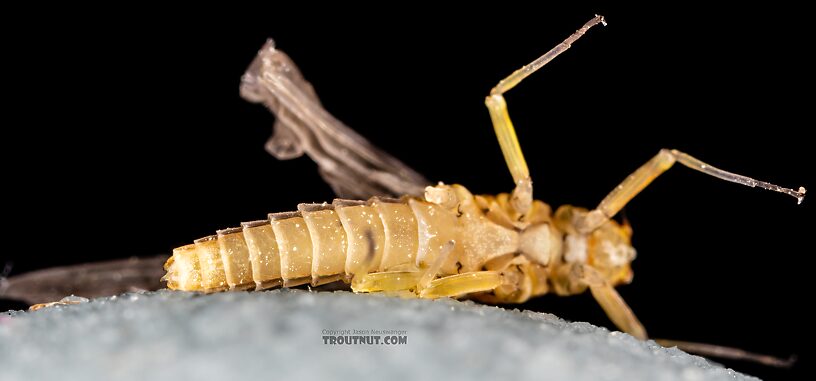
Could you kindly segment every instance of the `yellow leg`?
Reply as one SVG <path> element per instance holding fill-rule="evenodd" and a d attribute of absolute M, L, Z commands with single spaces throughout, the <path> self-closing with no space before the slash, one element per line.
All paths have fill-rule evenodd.
<path fill-rule="evenodd" d="M 396 271 L 372 273 L 364 276 L 356 277 L 352 283 L 353 292 L 381 292 L 403 296 L 410 294 L 424 298 L 436 298 L 457 296 L 475 292 L 490 291 L 501 285 L 502 281 L 500 273 L 496 271 L 483 271 L 458 274 L 432 280 L 423 288 L 418 285 L 423 272 Z"/>
<path fill-rule="evenodd" d="M 485 103 L 488 108 L 497 138 L 509 170 L 513 178 L 516 183 L 529 178 L 529 171 L 517 138 L 514 127 L 508 113 L 506 101 L 500 93 L 486 97 Z"/>
<path fill-rule="evenodd" d="M 760 187 L 765 189 L 787 194 L 796 198 L 800 204 L 805 196 L 806 189 L 802 187 L 797 191 L 722 170 L 707 164 L 691 156 L 676 150 L 663 149 L 654 157 L 630 175 L 618 186 L 602 200 L 598 207 L 579 220 L 576 227 L 581 233 L 588 233 L 595 230 L 615 215 L 634 197 L 656 178 L 678 162 L 690 168 L 721 179 L 752 187 Z"/>
<path fill-rule="evenodd" d="M 392 292 L 413 290 L 418 293 L 431 285 L 438 274 L 442 266 L 453 251 L 455 245 L 455 241 L 450 241 L 445 244 L 440 254 L 430 266 L 423 270 L 416 270 L 410 269 L 402 271 L 395 271 L 368 273 L 360 273 L 352 278 L 351 286 L 353 291 L 358 292 Z"/>
<path fill-rule="evenodd" d="M 387 272 L 377 272 L 354 278 L 352 282 L 351 287 L 354 292 L 390 292 L 415 290 L 423 272 L 415 271 L 389 271 Z"/>
<path fill-rule="evenodd" d="M 644 340 L 648 338 L 646 331 L 631 309 L 617 292 L 612 285 L 603 278 L 596 270 L 589 266 L 584 265 L 579 268 L 582 273 L 578 275 L 583 283 L 587 284 L 590 289 L 591 293 L 613 323 L 624 332 L 628 333 L 637 338 Z"/>
<path fill-rule="evenodd" d="M 435 298 L 456 296 L 465 294 L 492 290 L 502 284 L 502 277 L 498 271 L 482 271 L 457 274 L 436 279 L 442 265 L 453 251 L 455 245 L 454 241 L 449 241 L 445 246 L 436 260 L 427 268 L 421 271 L 397 271 L 379 272 L 356 276 L 352 279 L 352 289 L 356 292 L 383 292 L 402 295 L 413 290 L 413 295 L 423 298 Z"/>
<path fill-rule="evenodd" d="M 424 270 L 418 281 L 416 289 L 419 297 L 432 299 L 436 298 L 457 296 L 477 292 L 488 291 L 493 290 L 502 284 L 502 279 L 501 274 L 497 271 L 482 271 L 465 273 L 452 275 L 436 279 L 441 268 L 453 251 L 455 245 L 455 241 L 448 241 L 438 257 L 428 268 Z"/>
<path fill-rule="evenodd" d="M 447 242 L 442 249 L 440 254 L 430 266 L 422 272 L 422 273 L 417 284 L 418 288 L 418 292 L 428 287 L 438 274 L 443 265 L 453 251 L 455 244 L 453 240 Z"/>
<path fill-rule="evenodd" d="M 472 293 L 493 290 L 502 284 L 502 279 L 500 273 L 496 271 L 479 271 L 453 275 L 433 280 L 427 287 L 422 289 L 419 295 L 422 298 L 433 298 L 450 297 Z"/>
<path fill-rule="evenodd" d="M 645 329 L 627 304 L 612 286 L 590 266 L 584 265 L 577 269 L 581 269 L 577 275 L 581 282 L 588 285 L 593 296 L 603 309 L 612 322 L 622 331 L 642 340 L 646 340 L 648 336 Z M 786 368 L 792 366 L 795 361 L 795 356 L 785 359 L 768 355 L 749 352 L 738 348 L 703 343 L 661 339 L 654 340 L 665 347 L 677 347 L 685 351 L 703 356 L 748 361 L 770 366 Z"/>
<path fill-rule="evenodd" d="M 561 43 L 531 63 L 517 70 L 509 76 L 499 82 L 491 91 L 485 102 L 490 114 L 493 125 L 504 157 L 516 185 L 513 195 L 513 205 L 522 215 L 530 208 L 532 201 L 532 186 L 528 168 L 519 144 L 512 122 L 509 116 L 503 94 L 513 88 L 525 78 L 545 65 L 558 55 L 565 51 L 588 30 L 599 23 L 605 23 L 603 16 L 595 17 Z"/>

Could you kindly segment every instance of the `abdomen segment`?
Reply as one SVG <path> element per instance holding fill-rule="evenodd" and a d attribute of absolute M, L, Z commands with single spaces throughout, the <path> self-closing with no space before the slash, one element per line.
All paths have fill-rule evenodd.
<path fill-rule="evenodd" d="M 168 288 L 181 290 L 211 292 L 227 290 L 258 289 L 305 284 L 318 285 L 339 280 L 349 280 L 356 272 L 374 272 L 392 269 L 420 266 L 437 255 L 439 243 L 455 238 L 457 224 L 455 215 L 433 204 L 414 199 L 404 200 L 373 198 L 368 201 L 336 200 L 331 204 L 300 204 L 296 212 L 274 213 L 266 220 L 243 223 L 242 227 L 222 230 L 215 235 L 196 240 L 194 244 L 178 247 L 165 265 Z M 446 273 L 456 273 L 455 258 L 459 257 L 455 254 L 442 271 Z"/>

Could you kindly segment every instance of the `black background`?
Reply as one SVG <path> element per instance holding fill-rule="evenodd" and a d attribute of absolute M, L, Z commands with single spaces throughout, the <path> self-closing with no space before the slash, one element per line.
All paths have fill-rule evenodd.
<path fill-rule="evenodd" d="M 6 87 L 15 100 L 4 107 L 4 179 L 7 245 L 0 256 L 13 275 L 45 267 L 105 259 L 160 254 L 224 227 L 264 217 L 267 212 L 293 210 L 298 202 L 329 201 L 334 196 L 307 157 L 281 163 L 264 152 L 274 118 L 263 108 L 238 97 L 239 78 L 267 37 L 273 37 L 311 80 L 328 111 L 435 182 L 461 183 L 476 193 L 506 192 L 513 189 L 482 100 L 496 81 L 548 50 L 598 12 L 606 16 L 610 26 L 594 29 L 568 51 L 506 96 L 534 180 L 536 197 L 557 206 L 566 203 L 592 207 L 624 177 L 664 147 L 681 149 L 721 168 L 791 187 L 815 186 L 810 148 L 813 76 L 811 17 L 805 10 L 766 5 L 714 8 L 683 3 L 658 6 L 582 6 L 533 10 L 517 5 L 462 5 L 458 11 L 397 6 L 393 9 L 308 6 L 297 10 L 243 8 L 234 12 L 211 8 L 135 10 L 65 9 L 43 15 L 40 9 L 5 15 L 28 20 L 8 36 L 6 79 L 19 86 Z M 791 372 L 729 362 L 740 371 L 775 379 L 796 378 L 810 371 L 810 314 L 813 199 L 799 205 L 790 197 L 722 182 L 678 166 L 657 180 L 626 208 L 638 253 L 633 284 L 619 289 L 653 336 L 728 345 L 783 356 L 796 352 L 801 360 Z M 523 307 L 608 326 L 610 324 L 588 294 L 571 298 L 543 297 Z"/>

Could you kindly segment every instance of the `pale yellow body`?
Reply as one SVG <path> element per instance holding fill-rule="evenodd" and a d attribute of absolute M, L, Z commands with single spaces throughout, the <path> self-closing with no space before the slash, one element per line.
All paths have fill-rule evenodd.
<path fill-rule="evenodd" d="M 336 200 L 331 204 L 300 204 L 297 212 L 271 214 L 269 220 L 245 223 L 242 228 L 227 229 L 175 250 L 166 265 L 168 288 L 180 290 L 211 292 L 229 290 L 258 289 L 305 284 L 318 285 L 334 281 L 350 281 L 357 275 L 376 273 L 404 273 L 405 282 L 377 287 L 365 284 L 365 278 L 358 278 L 355 289 L 359 291 L 419 291 L 420 275 L 439 261 L 438 268 L 431 279 L 466 273 L 497 272 L 502 275 L 488 274 L 486 283 L 478 285 L 476 292 L 489 292 L 482 297 L 502 302 L 522 302 L 533 296 L 544 294 L 554 287 L 560 293 L 569 293 L 563 282 L 551 284 L 547 279 L 570 273 L 558 269 L 563 265 L 563 234 L 552 220 L 550 206 L 538 201 L 523 215 L 514 209 L 507 193 L 496 196 L 474 196 L 461 185 L 429 187 L 425 198 L 384 199 L 375 197 L 367 201 Z M 445 297 L 474 291 L 447 285 Z M 448 253 L 445 248 L 449 241 L 453 243 Z"/>

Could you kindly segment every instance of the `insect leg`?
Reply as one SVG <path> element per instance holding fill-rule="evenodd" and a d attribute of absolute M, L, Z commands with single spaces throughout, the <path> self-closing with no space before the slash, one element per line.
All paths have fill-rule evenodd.
<path fill-rule="evenodd" d="M 790 195 L 796 198 L 800 204 L 805 196 L 806 189 L 802 186 L 797 191 L 722 170 L 707 164 L 687 154 L 676 150 L 662 149 L 658 154 L 630 175 L 601 201 L 597 208 L 584 216 L 578 221 L 576 227 L 581 233 L 587 233 L 596 229 L 615 215 L 634 197 L 660 175 L 671 167 L 676 161 L 690 168 L 721 179 L 752 187 L 758 187 Z"/>
<path fill-rule="evenodd" d="M 438 274 L 444 263 L 453 251 L 454 241 L 449 241 L 442 250 L 440 254 L 429 267 L 423 270 L 410 271 L 398 271 L 378 272 L 367 274 L 355 275 L 352 281 L 352 289 L 356 292 L 377 292 L 381 291 L 390 292 L 406 290 L 422 291 L 430 286 Z"/>
<path fill-rule="evenodd" d="M 433 298 L 450 297 L 478 292 L 488 291 L 493 290 L 502 285 L 502 279 L 501 274 L 497 271 L 477 271 L 453 275 L 433 280 L 424 288 L 420 292 L 420 298 Z"/>
<path fill-rule="evenodd" d="M 485 102 L 490 114 L 494 129 L 504 157 L 516 185 L 514 192 L 514 206 L 520 213 L 524 213 L 530 208 L 532 201 L 532 185 L 528 168 L 519 144 L 514 128 L 509 116 L 503 94 L 513 88 L 525 78 L 545 65 L 557 56 L 570 48 L 572 44 L 592 27 L 600 23 L 605 24 L 603 16 L 596 16 L 558 45 L 531 63 L 517 70 L 497 84 L 486 98 Z"/>
<path fill-rule="evenodd" d="M 354 292 L 394 292 L 411 290 L 415 289 L 422 274 L 420 271 L 389 271 L 383 272 L 372 273 L 361 276 L 354 277 L 350 286 Z"/>
<path fill-rule="evenodd" d="M 586 265 L 574 267 L 577 271 L 577 277 L 590 288 L 591 293 L 594 298 L 600 305 L 612 322 L 623 331 L 637 338 L 644 340 L 648 338 L 646 331 L 631 309 L 612 285 L 608 282 L 593 268 Z"/>
<path fill-rule="evenodd" d="M 455 242 L 452 240 L 447 242 L 441 250 L 440 255 L 431 263 L 429 267 L 424 270 L 417 284 L 418 290 L 422 291 L 429 286 L 439 273 L 444 263 L 445 263 L 455 247 Z"/>
<path fill-rule="evenodd" d="M 428 270 L 422 271 L 412 268 L 404 270 L 368 273 L 373 267 L 376 249 L 373 233 L 369 230 L 365 233 L 365 237 L 368 242 L 368 255 L 363 259 L 354 272 L 351 282 L 351 287 L 354 292 L 378 292 L 399 293 L 405 291 L 415 291 Z M 440 268 L 443 261 L 452 250 L 442 251 L 441 260 L 437 261 Z"/>
<path fill-rule="evenodd" d="M 575 268 L 575 276 L 590 288 L 591 293 L 613 323 L 624 332 L 642 340 L 648 339 L 646 331 L 631 309 L 617 292 L 596 270 L 589 266 L 583 265 Z M 655 339 L 656 342 L 665 347 L 677 347 L 687 352 L 709 357 L 714 357 L 753 362 L 769 366 L 785 368 L 791 367 L 796 360 L 795 356 L 786 359 L 768 355 L 749 352 L 738 348 L 702 343 L 661 339 Z"/>
<path fill-rule="evenodd" d="M 417 283 L 417 289 L 419 297 L 424 298 L 435 298 L 456 296 L 475 292 L 488 291 L 494 289 L 502 284 L 502 279 L 500 273 L 496 271 L 480 271 L 457 274 L 435 279 L 441 270 L 443 265 L 454 250 L 455 241 L 448 241 L 440 254 L 428 268 L 424 270 Z"/>
<path fill-rule="evenodd" d="M 421 298 L 436 298 L 454 296 L 477 292 L 493 290 L 502 284 L 502 279 L 499 271 L 480 271 L 457 274 L 436 279 L 443 265 L 451 254 L 456 244 L 452 241 L 448 241 L 441 253 L 428 268 L 419 271 L 415 270 L 379 272 L 356 276 L 352 279 L 352 289 L 356 292 L 388 292 L 392 293 L 404 291 L 412 291 Z"/>

